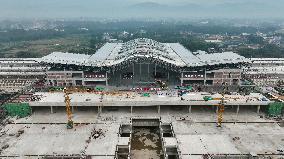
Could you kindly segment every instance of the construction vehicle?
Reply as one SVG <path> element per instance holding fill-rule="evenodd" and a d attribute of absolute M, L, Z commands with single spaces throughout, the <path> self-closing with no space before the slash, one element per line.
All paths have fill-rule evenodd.
<path fill-rule="evenodd" d="M 160 80 L 156 80 L 156 84 L 158 84 L 161 89 L 164 90 L 168 89 L 168 87 L 166 83 L 167 82 L 164 82 Z"/>
<path fill-rule="evenodd" d="M 214 99 L 210 96 L 205 96 L 203 97 L 204 101 L 206 101 L 212 100 Z"/>

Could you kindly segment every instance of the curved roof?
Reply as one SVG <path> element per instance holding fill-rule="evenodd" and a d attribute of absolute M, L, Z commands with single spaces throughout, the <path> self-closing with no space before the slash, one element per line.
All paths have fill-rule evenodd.
<path fill-rule="evenodd" d="M 138 39 L 135 39 L 127 42 L 123 44 L 115 59 L 119 59 L 130 56 L 141 56 L 158 57 L 162 57 L 171 60 L 173 60 L 171 56 L 169 56 L 171 50 L 164 44 L 153 40 L 151 39 L 142 38 Z"/>
<path fill-rule="evenodd" d="M 52 63 L 72 64 L 79 65 L 91 66 L 100 67 L 104 66 L 109 67 L 118 65 L 122 63 L 135 61 L 137 59 L 149 59 L 163 63 L 171 64 L 178 67 L 191 67 L 200 66 L 221 64 L 234 63 L 247 62 L 248 60 L 242 56 L 232 52 L 218 53 L 209 54 L 203 51 L 196 52 L 195 54 L 178 43 L 161 43 L 151 39 L 143 38 L 139 38 L 123 43 L 107 43 L 102 47 L 93 55 L 87 55 L 67 53 L 61 53 L 57 52 L 46 56 L 40 59 L 41 62 Z"/>

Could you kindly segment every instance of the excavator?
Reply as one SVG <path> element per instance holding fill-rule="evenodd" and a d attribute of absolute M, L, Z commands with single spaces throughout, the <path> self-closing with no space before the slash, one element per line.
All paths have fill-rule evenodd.
<path fill-rule="evenodd" d="M 160 86 L 159 87 L 163 90 L 169 89 L 168 88 L 168 87 L 166 83 L 167 82 L 164 82 L 160 80 L 156 80 L 156 84 Z"/>

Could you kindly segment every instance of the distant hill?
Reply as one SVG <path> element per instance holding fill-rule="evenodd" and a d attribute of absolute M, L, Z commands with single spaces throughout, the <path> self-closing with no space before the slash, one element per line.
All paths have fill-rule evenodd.
<path fill-rule="evenodd" d="M 167 3 L 161 0 L 152 2 L 147 2 L 148 0 L 141 3 L 142 0 L 86 0 L 82 1 L 72 0 L 47 0 L 43 1 L 35 0 L 30 0 L 26 1 L 20 0 L 1 0 L 0 10 L 1 10 L 0 18 L 19 18 L 24 17 L 28 18 L 41 17 L 59 18 L 64 17 L 64 18 L 77 17 L 98 17 L 103 18 L 107 17 L 124 18 L 146 17 L 157 18 L 161 17 L 178 18 L 204 17 L 207 18 L 215 17 L 232 18 L 272 18 L 274 17 L 283 18 L 284 10 L 284 0 L 201 0 L 192 1 L 188 3 L 184 0 L 183 3 L 176 3 L 177 0 L 171 0 L 171 3 Z M 166 1 L 170 2 L 170 0 Z"/>
<path fill-rule="evenodd" d="M 161 9 L 165 8 L 165 9 L 169 7 L 168 5 L 163 5 L 158 3 L 150 2 L 142 2 L 144 3 L 139 3 L 129 6 L 129 8 L 138 9 L 144 9 L 146 10 L 151 9 L 155 9 L 159 8 Z"/>
<path fill-rule="evenodd" d="M 164 17 L 168 16 L 173 17 L 171 16 L 178 17 L 211 17 L 209 16 L 218 17 L 228 17 L 239 18 L 243 17 L 248 18 L 252 18 L 259 17 L 257 18 L 270 17 L 279 17 L 281 18 L 284 13 L 283 6 L 277 4 L 271 3 L 270 4 L 250 2 L 244 3 L 224 3 L 212 5 L 205 5 L 195 4 L 189 3 L 181 5 L 167 5 L 151 2 L 145 2 L 143 3 L 138 3 L 130 6 L 126 8 L 123 12 L 127 12 L 134 13 L 141 15 L 151 16 L 160 16 Z"/>

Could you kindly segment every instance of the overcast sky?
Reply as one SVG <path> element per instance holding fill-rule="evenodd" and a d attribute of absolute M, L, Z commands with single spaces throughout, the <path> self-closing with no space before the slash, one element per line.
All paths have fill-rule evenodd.
<path fill-rule="evenodd" d="M 248 16 L 257 17 L 283 17 L 284 13 L 284 0 L 0 0 L 0 18 L 64 18 L 87 17 L 117 17 L 115 18 L 124 17 L 149 17 L 162 16 L 166 17 L 170 16 L 175 17 L 184 17 L 188 16 L 195 17 L 225 16 L 230 17 L 250 17 Z M 149 8 L 149 4 L 139 6 L 140 3 L 147 3 L 152 1 L 151 8 Z M 139 7 L 133 9 L 132 5 L 137 5 Z M 171 14 L 167 13 L 171 10 Z"/>

